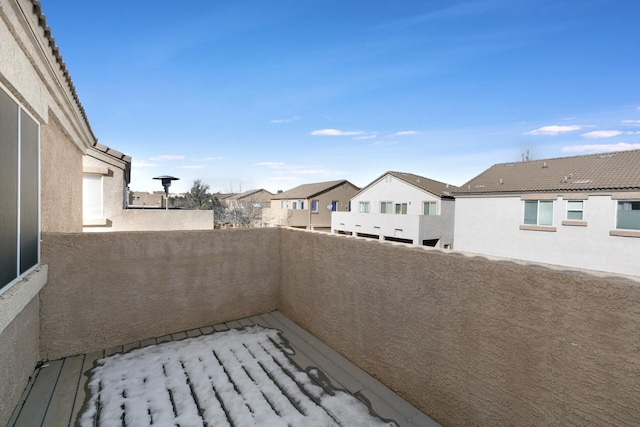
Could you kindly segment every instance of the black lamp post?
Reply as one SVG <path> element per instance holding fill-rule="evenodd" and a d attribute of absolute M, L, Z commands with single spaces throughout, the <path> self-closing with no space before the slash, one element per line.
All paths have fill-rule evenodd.
<path fill-rule="evenodd" d="M 169 188 L 171 185 L 171 181 L 175 180 L 179 180 L 179 178 L 174 177 L 165 175 L 165 176 L 154 177 L 153 179 L 161 180 L 165 191 L 166 199 L 166 210 L 168 210 L 168 200 Z"/>

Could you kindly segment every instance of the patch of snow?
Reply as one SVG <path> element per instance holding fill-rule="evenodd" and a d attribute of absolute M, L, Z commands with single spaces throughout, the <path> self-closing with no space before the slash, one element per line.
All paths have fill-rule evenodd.
<path fill-rule="evenodd" d="M 386 422 L 371 414 L 367 406 L 349 393 L 339 390 L 326 390 L 318 385 L 284 354 L 292 350 L 285 346 L 277 330 L 253 326 L 174 342 L 168 342 L 101 359 L 93 370 L 89 382 L 90 398 L 80 421 L 80 426 L 175 426 L 292 426 L 394 426 L 394 422 Z M 314 367 L 310 372 L 315 377 L 318 372 Z"/>

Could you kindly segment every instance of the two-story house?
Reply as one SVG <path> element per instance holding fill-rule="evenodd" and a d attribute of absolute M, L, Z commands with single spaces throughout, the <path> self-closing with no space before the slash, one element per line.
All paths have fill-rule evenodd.
<path fill-rule="evenodd" d="M 488 255 L 640 276 L 640 263 L 638 259 L 640 252 L 640 150 L 617 152 L 511 163 L 496 164 L 465 184 L 456 193 L 455 239 L 457 250 Z"/>
<path fill-rule="evenodd" d="M 263 210 L 262 220 L 266 227 L 284 226 L 314 230 L 329 230 L 331 226 L 331 219 L 332 213 L 349 210 L 349 200 L 360 188 L 345 180 L 334 181 L 304 184 L 273 196 L 271 200 L 271 207 Z"/>
<path fill-rule="evenodd" d="M 263 226 L 262 217 L 263 209 L 271 207 L 271 200 L 274 194 L 264 189 L 253 189 L 225 197 L 222 201 L 226 206 L 232 223 L 239 225 L 258 227 Z"/>
<path fill-rule="evenodd" d="M 391 241 L 449 249 L 453 247 L 454 207 L 454 199 L 451 194 L 457 187 L 417 175 L 408 173 L 389 171 L 374 180 L 351 198 L 351 212 L 337 212 L 332 217 L 332 232 Z"/>

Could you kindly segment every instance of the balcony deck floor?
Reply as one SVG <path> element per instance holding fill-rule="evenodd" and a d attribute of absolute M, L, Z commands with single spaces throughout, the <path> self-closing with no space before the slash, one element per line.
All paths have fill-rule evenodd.
<path fill-rule="evenodd" d="M 90 353 L 47 362 L 34 372 L 7 426 L 68 426 L 75 425 L 87 397 L 86 386 L 88 378 L 87 374 L 94 366 L 95 361 L 103 357 L 151 345 L 214 333 L 247 326 L 257 325 L 282 331 L 282 336 L 288 343 L 295 353 L 289 356 L 294 363 L 306 371 L 308 367 L 316 367 L 327 377 L 332 386 L 345 391 L 368 403 L 372 411 L 382 418 L 395 421 L 400 426 L 439 426 L 436 422 L 404 400 L 392 391 L 282 314 L 277 311 L 222 324 L 205 327 Z"/>

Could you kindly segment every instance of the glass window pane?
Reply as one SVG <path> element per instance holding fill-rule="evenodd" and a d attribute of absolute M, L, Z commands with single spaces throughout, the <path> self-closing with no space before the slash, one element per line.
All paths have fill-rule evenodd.
<path fill-rule="evenodd" d="M 537 217 L 538 201 L 525 201 L 524 210 L 524 224 L 531 225 L 537 225 Z"/>
<path fill-rule="evenodd" d="M 38 125 L 25 112 L 21 110 L 21 150 L 20 221 L 20 273 L 23 273 L 38 264 L 39 253 L 38 249 L 39 235 L 39 209 L 38 205 L 39 199 L 39 163 Z"/>
<path fill-rule="evenodd" d="M 625 202 L 618 202 L 618 208 L 617 217 L 616 228 L 621 229 L 636 230 L 640 230 L 640 202 L 623 201 Z"/>
<path fill-rule="evenodd" d="M 553 224 L 553 201 L 539 201 L 539 218 L 538 225 L 547 225 L 549 226 Z"/>
<path fill-rule="evenodd" d="M 583 201 L 568 201 L 567 204 L 567 209 L 570 210 L 574 211 L 577 210 L 582 210 L 583 208 Z"/>
<path fill-rule="evenodd" d="M 0 289 L 18 277 L 17 269 L 18 255 L 17 251 L 18 235 L 18 166 L 18 105 L 0 89 L 0 176 L 2 201 L 0 207 Z"/>
<path fill-rule="evenodd" d="M 567 219 L 570 220 L 582 220 L 583 218 L 583 212 L 581 211 L 568 211 L 567 214 Z"/>

